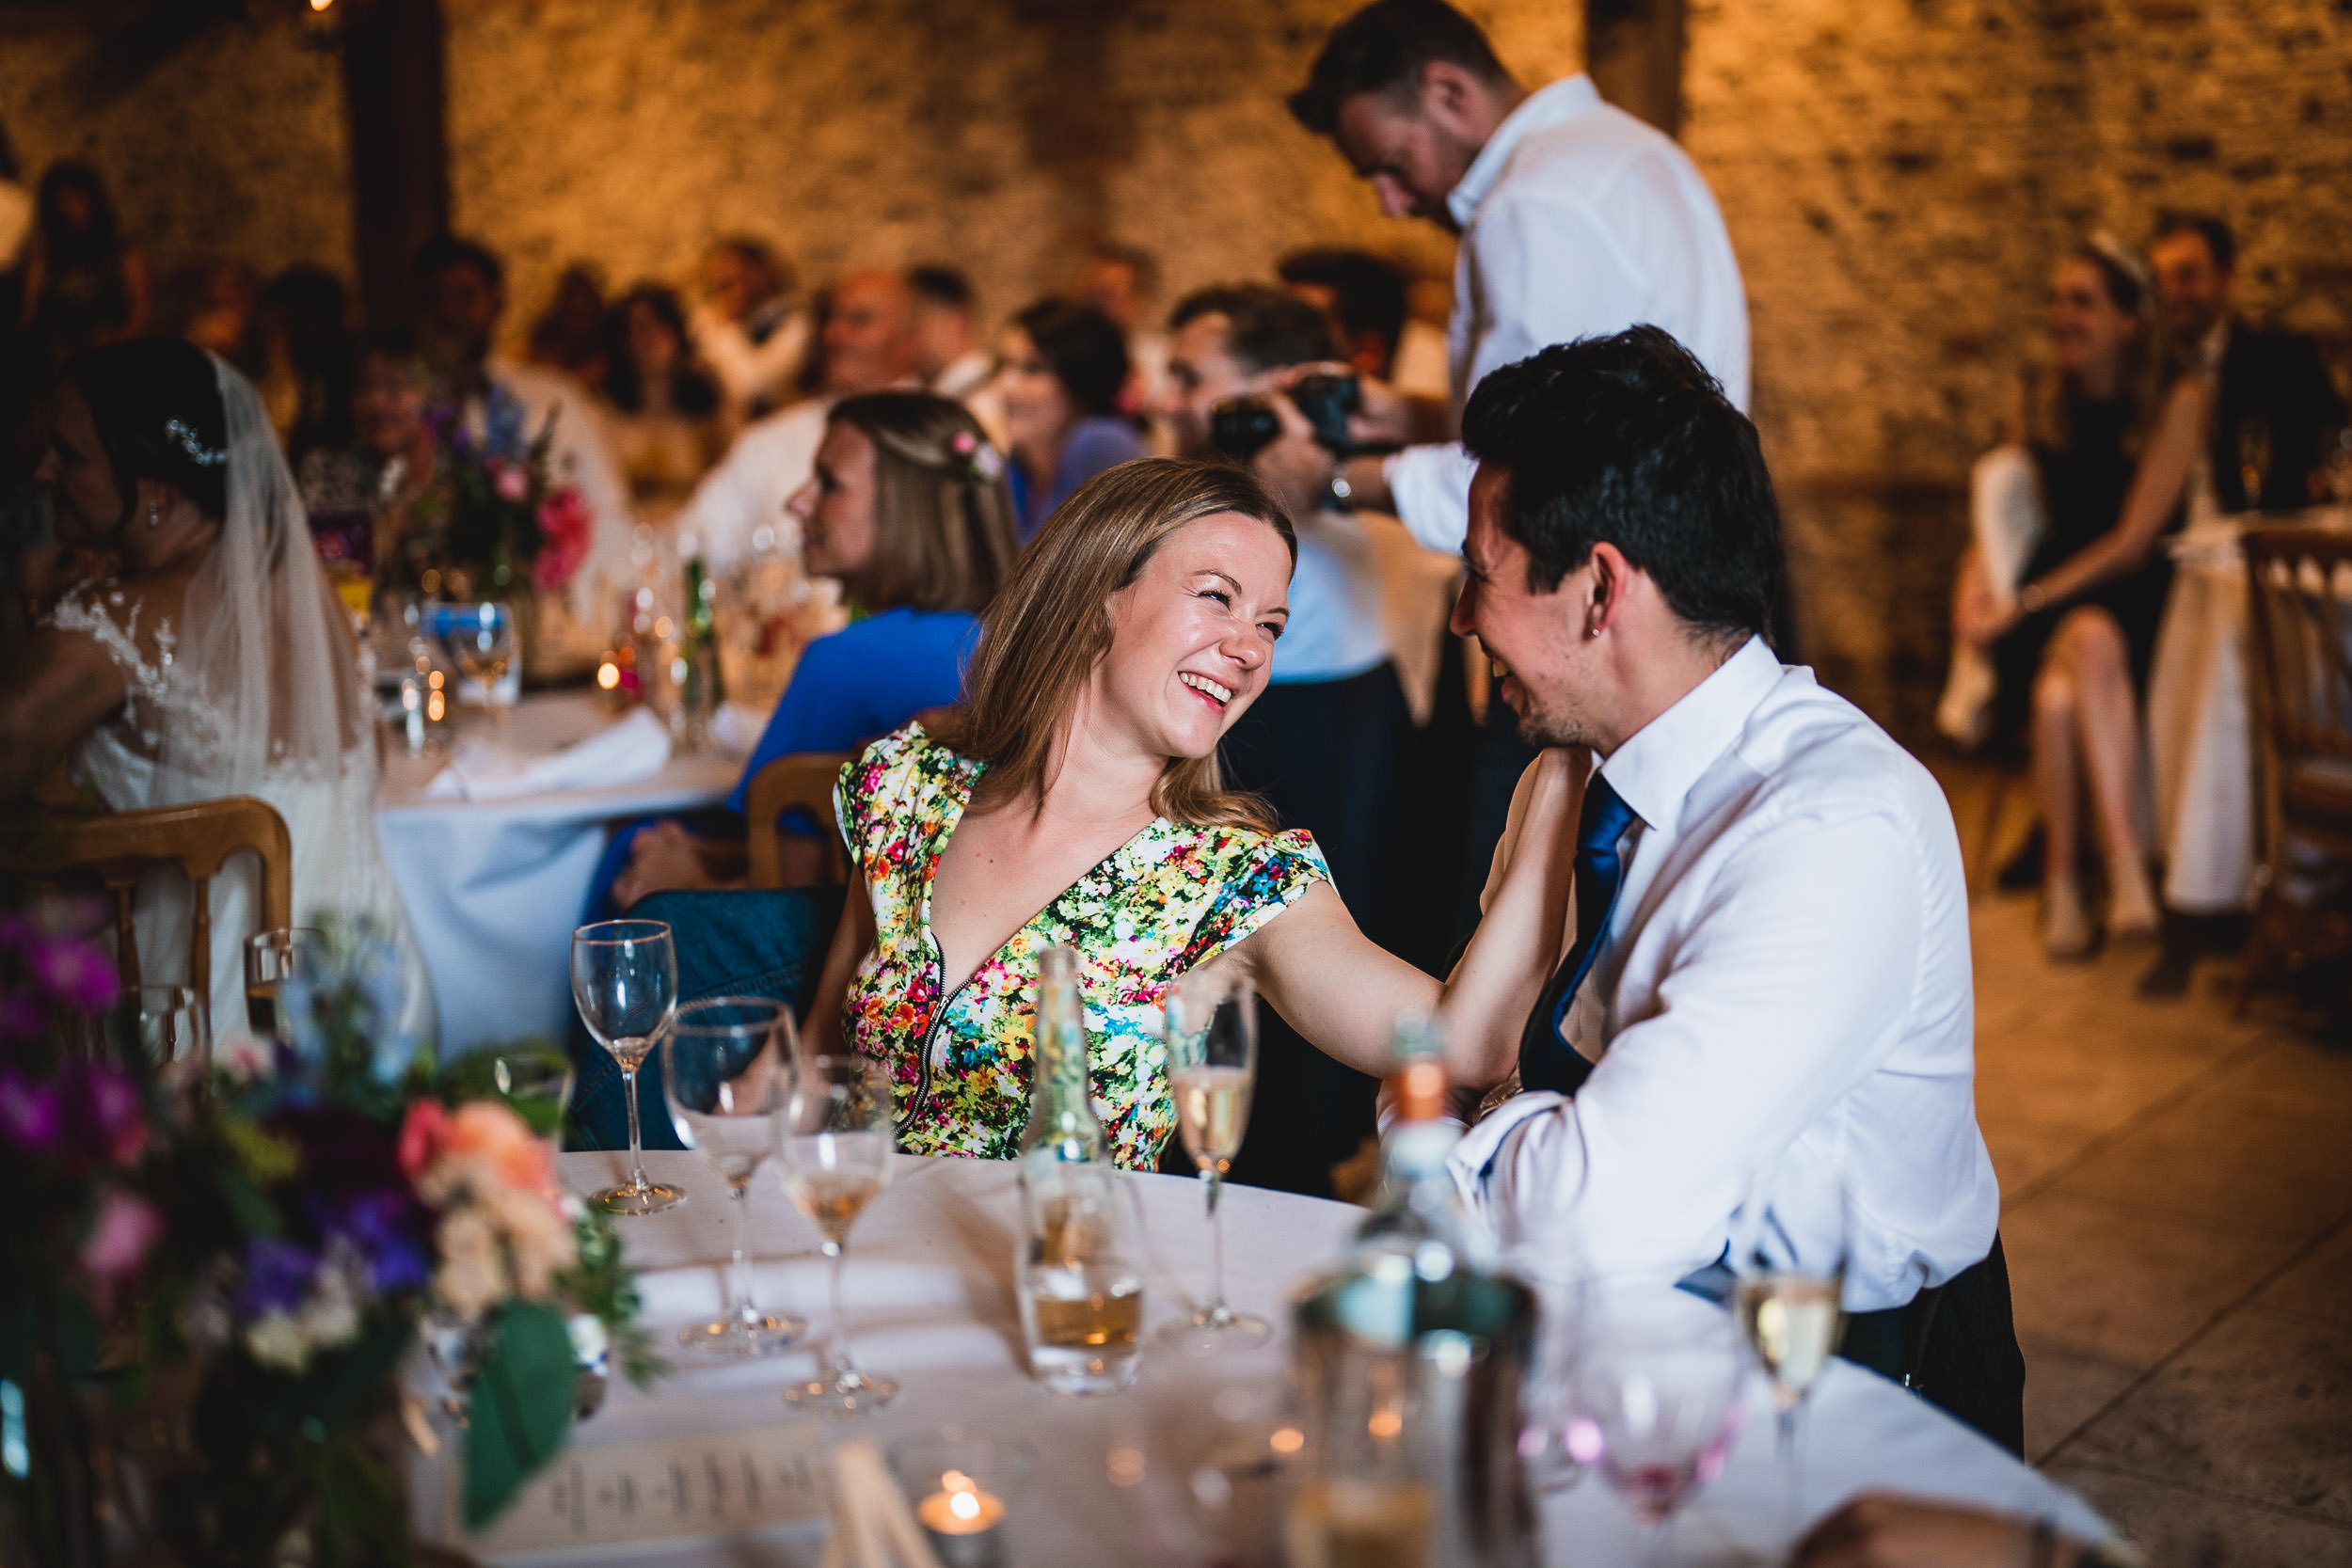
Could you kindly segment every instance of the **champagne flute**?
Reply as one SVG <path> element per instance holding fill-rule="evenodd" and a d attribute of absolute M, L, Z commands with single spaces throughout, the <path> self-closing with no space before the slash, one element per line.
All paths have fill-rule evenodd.
<path fill-rule="evenodd" d="M 296 974 L 314 974 L 326 954 L 325 932 L 308 927 L 262 929 L 246 940 L 244 956 L 247 1026 L 256 1039 L 290 1043 L 290 1022 L 282 1014 L 280 1003 L 285 983 Z"/>
<path fill-rule="evenodd" d="M 724 996 L 681 1006 L 661 1056 L 664 1102 L 680 1142 L 702 1156 L 729 1185 L 735 1233 L 726 1309 L 721 1318 L 681 1328 L 678 1338 L 688 1349 L 717 1357 L 739 1358 L 771 1355 L 797 1342 L 807 1332 L 804 1321 L 765 1314 L 756 1307 L 748 1244 L 750 1188 L 758 1169 L 773 1152 L 791 1076 L 788 1052 L 793 1031 L 790 1010 L 778 1001 Z"/>
<path fill-rule="evenodd" d="M 1165 1040 L 1181 1139 L 1206 1185 L 1206 1207 L 1212 1240 L 1212 1283 L 1210 1303 L 1191 1315 L 1162 1324 L 1161 1341 L 1200 1354 L 1256 1346 L 1270 1338 L 1271 1326 L 1263 1318 L 1234 1312 L 1225 1301 L 1222 1235 L 1217 1201 L 1225 1176 L 1239 1149 L 1248 1125 L 1257 1052 L 1257 1010 L 1253 986 L 1245 974 L 1198 971 L 1171 988 L 1166 999 Z"/>
<path fill-rule="evenodd" d="M 483 703 L 491 712 L 494 725 L 502 724 L 507 705 L 501 689 L 515 654 L 515 626 L 512 608 L 501 601 L 487 599 L 453 607 L 443 622 L 445 644 L 463 675 L 478 687 Z"/>
<path fill-rule="evenodd" d="M 1576 1459 L 1597 1469 L 1646 1527 L 1645 1560 L 1656 1565 L 1669 1560 L 1672 1520 L 1699 1485 L 1721 1473 L 1736 1433 L 1744 1370 L 1738 1333 L 1724 1310 L 1700 1297 L 1654 1281 L 1590 1280 L 1580 1292 L 1567 1447 Z"/>
<path fill-rule="evenodd" d="M 1836 1170 L 1793 1150 L 1759 1174 L 1733 1222 L 1729 1259 L 1738 1276 L 1735 1297 L 1740 1325 L 1752 1354 L 1772 1384 L 1776 1415 L 1776 1455 L 1782 1477 L 1787 1528 L 1793 1540 L 1805 1521 L 1803 1496 L 1803 1423 L 1807 1397 L 1836 1350 L 1842 1324 L 1842 1291 L 1852 1227 L 1849 1195 Z"/>
<path fill-rule="evenodd" d="M 571 948 L 571 982 L 576 1006 L 589 1033 L 613 1055 L 621 1069 L 627 1104 L 630 1176 L 625 1183 L 595 1194 L 590 1200 L 607 1213 L 643 1215 L 663 1212 L 685 1201 L 682 1190 L 651 1181 L 644 1171 L 638 1093 L 638 1069 L 671 1024 L 676 1006 L 677 971 L 671 927 L 656 920 L 615 920 L 577 927 Z"/>
<path fill-rule="evenodd" d="M 895 1139 L 893 1089 L 884 1065 L 846 1052 L 839 1054 L 805 1054 L 797 1062 L 778 1147 L 778 1163 L 787 1196 L 822 1233 L 822 1250 L 830 1262 L 830 1315 L 817 1377 L 787 1386 L 784 1398 L 792 1404 L 834 1416 L 856 1415 L 883 1407 L 899 1392 L 897 1382 L 859 1371 L 848 1356 L 842 1303 L 842 1282 L 847 1239 L 858 1216 L 878 1196 L 889 1180 Z"/>

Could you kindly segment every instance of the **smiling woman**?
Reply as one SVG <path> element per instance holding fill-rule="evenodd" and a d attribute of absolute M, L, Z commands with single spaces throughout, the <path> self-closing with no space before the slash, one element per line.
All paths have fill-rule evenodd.
<path fill-rule="evenodd" d="M 1217 742 L 1262 691 L 1283 623 L 1295 543 L 1289 518 L 1252 476 L 1233 467 L 1161 458 L 1124 465 L 1087 483 L 1049 521 L 983 619 L 965 717 L 941 736 L 910 723 L 845 768 L 836 798 L 857 883 L 821 980 L 807 1032 L 819 1045 L 842 1038 L 892 1070 L 901 1147 L 913 1152 L 1010 1157 L 1026 1114 L 1037 961 L 1050 945 L 1076 948 L 1087 1016 L 1091 1088 L 1115 1158 L 1131 1168 L 1151 1168 L 1175 1122 L 1156 1015 L 1167 986 L 1213 959 L 1247 969 L 1263 995 L 1312 1042 L 1353 1066 L 1381 1070 L 1398 1014 L 1448 1008 L 1465 1082 L 1495 1077 L 1474 1069 L 1526 1012 L 1554 954 L 1507 944 L 1540 920 L 1492 922 L 1447 987 L 1372 945 L 1354 927 L 1309 835 L 1280 832 L 1262 801 L 1222 786 Z M 1541 899 L 1548 876 L 1532 863 L 1500 896 Z"/>

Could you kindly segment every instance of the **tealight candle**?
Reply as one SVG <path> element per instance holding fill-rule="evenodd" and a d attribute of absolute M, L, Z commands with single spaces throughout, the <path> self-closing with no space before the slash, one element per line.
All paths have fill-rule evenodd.
<path fill-rule="evenodd" d="M 1007 1513 L 1003 1500 L 985 1491 L 968 1475 L 950 1468 L 940 1477 L 940 1489 L 922 1498 L 915 1507 L 916 1515 L 945 1568 L 994 1568 L 1000 1560 L 1000 1526 Z"/>

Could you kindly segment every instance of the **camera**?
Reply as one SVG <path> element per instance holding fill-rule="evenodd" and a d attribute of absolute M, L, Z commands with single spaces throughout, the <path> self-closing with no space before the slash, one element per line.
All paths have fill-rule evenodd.
<path fill-rule="evenodd" d="M 1357 450 L 1347 432 L 1348 417 L 1360 406 L 1360 389 L 1355 374 L 1316 374 L 1301 377 L 1289 391 L 1290 398 L 1312 429 L 1314 439 L 1336 456 L 1349 455 Z M 1220 400 L 1210 409 L 1210 443 L 1217 454 L 1245 463 L 1279 436 L 1280 424 L 1270 399 L 1256 394 Z"/>

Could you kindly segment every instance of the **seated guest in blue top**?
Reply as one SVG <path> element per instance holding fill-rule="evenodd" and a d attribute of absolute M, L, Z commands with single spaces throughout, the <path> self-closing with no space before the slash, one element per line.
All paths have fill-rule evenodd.
<path fill-rule="evenodd" d="M 920 710 L 955 704 L 980 609 L 1009 574 L 1017 550 L 1004 461 L 961 404 L 925 392 L 885 391 L 845 399 L 832 407 L 810 482 L 787 503 L 801 521 L 806 572 L 840 580 L 848 602 L 866 614 L 809 645 L 717 821 L 663 820 L 617 834 L 595 887 L 618 910 L 654 891 L 735 885 L 742 876 L 741 818 L 751 780 L 767 762 L 799 752 L 851 751 L 899 726 Z M 787 841 L 787 880 L 802 868 L 812 880 L 818 862 L 814 834 Z"/>
<path fill-rule="evenodd" d="M 1135 424 L 1119 410 L 1119 399 L 1129 376 L 1129 358 L 1120 330 L 1099 309 L 1049 298 L 1020 313 L 1003 339 L 999 389 L 1015 460 L 1007 472 L 1025 546 L 1073 490 L 1106 468 L 1148 455 Z"/>

